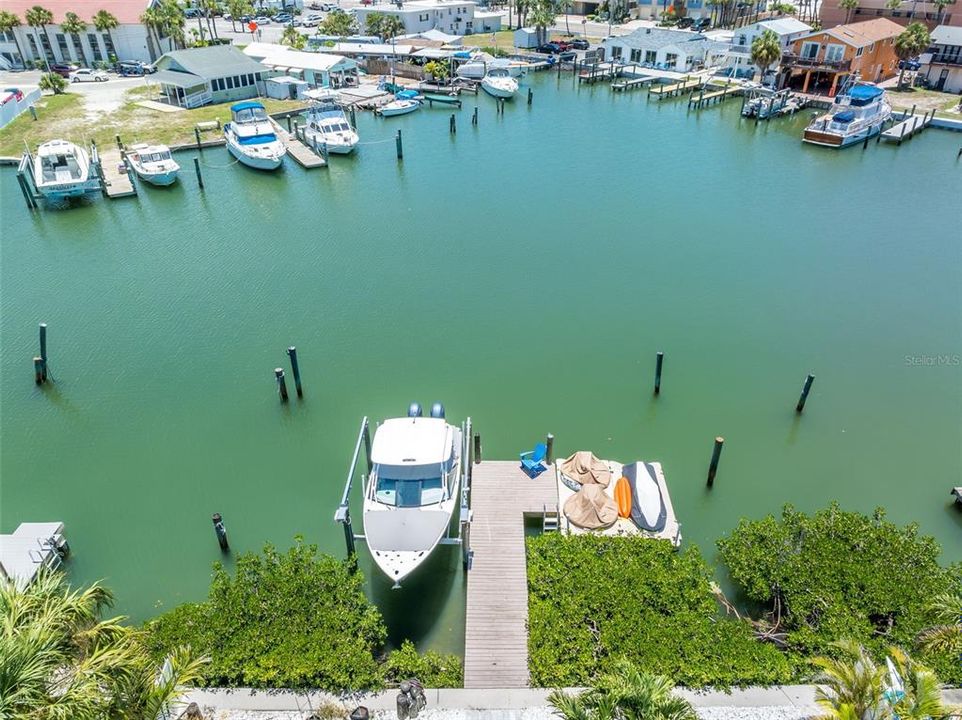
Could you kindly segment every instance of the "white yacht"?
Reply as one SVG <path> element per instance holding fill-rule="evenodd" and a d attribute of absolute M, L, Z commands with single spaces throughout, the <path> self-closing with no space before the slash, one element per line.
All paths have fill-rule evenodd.
<path fill-rule="evenodd" d="M 351 126 L 342 108 L 335 103 L 335 94 L 330 95 L 319 95 L 307 114 L 307 124 L 304 131 L 309 144 L 325 145 L 329 153 L 340 154 L 349 154 L 354 150 L 360 140 L 356 131 Z"/>
<path fill-rule="evenodd" d="M 394 100 L 378 108 L 378 113 L 385 117 L 396 116 L 410 113 L 419 109 L 421 105 L 417 91 L 411 90 L 404 90 L 396 93 Z"/>
<path fill-rule="evenodd" d="M 512 98 L 518 90 L 519 84 L 517 80 L 511 76 L 508 70 L 504 68 L 496 68 L 489 71 L 481 81 L 481 86 L 489 95 L 499 98 Z"/>
<path fill-rule="evenodd" d="M 367 545 L 377 565 L 397 588 L 403 580 L 424 562 L 448 531 L 453 512 L 460 504 L 459 489 L 462 431 L 446 422 L 440 402 L 432 406 L 431 417 L 423 417 L 420 405 L 414 403 L 405 418 L 388 419 L 378 426 L 372 443 L 371 458 L 373 467 L 364 493 L 363 522 Z"/>
<path fill-rule="evenodd" d="M 224 125 L 224 131 L 227 147 L 230 153 L 242 163 L 253 168 L 265 170 L 274 170 L 280 167 L 286 152 L 285 146 L 277 137 L 274 126 L 267 114 L 263 104 L 251 101 L 236 104 L 231 107 L 232 120 Z"/>
<path fill-rule="evenodd" d="M 168 186 L 176 182 L 180 167 L 178 163 L 173 159 L 169 147 L 165 145 L 156 145 L 139 144 L 131 146 L 127 154 L 127 158 L 139 178 L 148 183 L 159 186 Z"/>
<path fill-rule="evenodd" d="M 837 95 L 830 112 L 814 119 L 806 128 L 803 135 L 803 142 L 833 147 L 845 147 L 860 142 L 881 132 L 883 124 L 891 117 L 892 109 L 886 99 L 884 90 L 871 83 L 855 82 Z"/>
<path fill-rule="evenodd" d="M 456 71 L 457 77 L 473 80 L 480 80 L 491 71 L 497 69 L 506 69 L 511 76 L 516 78 L 524 74 L 526 67 L 525 63 L 503 58 L 498 58 L 482 55 L 461 64 Z"/>
<path fill-rule="evenodd" d="M 88 153 L 81 147 L 65 140 L 58 139 L 41 144 L 33 160 L 33 172 L 36 189 L 46 199 L 56 201 L 82 196 L 88 193 L 97 191 L 100 186 L 96 172 L 92 172 Z"/>

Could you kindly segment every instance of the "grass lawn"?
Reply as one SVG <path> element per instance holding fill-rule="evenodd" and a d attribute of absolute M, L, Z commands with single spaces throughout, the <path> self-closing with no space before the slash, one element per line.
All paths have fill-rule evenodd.
<path fill-rule="evenodd" d="M 928 112 L 935 108 L 938 116 L 960 119 L 962 118 L 958 111 L 951 112 L 959 106 L 961 98 L 957 95 L 907 86 L 897 90 L 893 88 L 887 88 L 887 98 L 895 110 L 911 110 L 915 105 L 917 114 Z"/>
<path fill-rule="evenodd" d="M 127 145 L 139 142 L 151 142 L 171 145 L 194 142 L 194 128 L 197 123 L 219 120 L 223 123 L 229 119 L 229 104 L 214 105 L 177 112 L 165 112 L 139 106 L 137 102 L 154 97 L 154 89 L 140 86 L 127 92 L 124 103 L 113 112 L 91 116 L 85 114 L 83 95 L 72 93 L 46 96 L 37 104 L 38 120 L 34 121 L 29 113 L 25 113 L 0 131 L 0 156 L 19 156 L 24 148 L 24 140 L 33 149 L 41 143 L 58 137 L 85 144 L 94 139 L 101 148 L 113 144 L 118 133 Z M 269 113 L 302 107 L 304 103 L 260 98 Z M 220 136 L 218 130 L 202 132 L 202 139 L 213 139 Z"/>

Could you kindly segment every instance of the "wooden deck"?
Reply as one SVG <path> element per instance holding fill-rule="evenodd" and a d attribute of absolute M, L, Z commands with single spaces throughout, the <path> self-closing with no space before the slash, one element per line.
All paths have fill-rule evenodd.
<path fill-rule="evenodd" d="M 644 85 L 648 83 L 653 82 L 656 78 L 652 76 L 646 76 L 637 78 L 619 81 L 611 84 L 611 89 L 616 92 L 630 90 Z"/>
<path fill-rule="evenodd" d="M 921 116 L 913 115 L 905 119 L 881 133 L 880 139 L 890 142 L 895 142 L 899 144 L 905 139 L 909 139 L 915 134 L 928 127 L 934 117 L 934 110 L 932 116 L 924 115 Z"/>
<path fill-rule="evenodd" d="M 275 128 L 276 135 L 286 147 L 288 156 L 292 157 L 297 163 L 306 169 L 309 169 L 326 166 L 327 162 L 322 156 L 285 129 L 279 124 L 272 121 Z"/>
<path fill-rule="evenodd" d="M 128 172 L 119 170 L 125 163 L 119 148 L 114 147 L 100 151 L 100 160 L 103 183 L 103 192 L 107 197 L 112 199 L 136 195 L 136 189 Z"/>
<path fill-rule="evenodd" d="M 470 532 L 471 563 L 467 576 L 464 676 L 464 688 L 516 688 L 528 686 L 527 609 L 527 589 L 524 514 L 541 516 L 546 505 L 549 511 L 556 511 L 558 498 L 555 474 L 551 467 L 533 480 L 521 470 L 518 461 L 484 461 L 474 466 L 470 502 L 472 517 Z"/>
<path fill-rule="evenodd" d="M 698 87 L 703 83 L 702 79 L 696 77 L 686 79 L 679 82 L 668 84 L 657 84 L 649 86 L 648 95 L 654 95 L 660 99 L 664 97 L 670 97 Z"/>
<path fill-rule="evenodd" d="M 720 102 L 744 91 L 740 86 L 735 85 L 712 91 L 705 93 L 703 88 L 699 95 L 692 94 L 689 99 L 688 106 L 690 108 L 700 109 L 714 102 Z"/>

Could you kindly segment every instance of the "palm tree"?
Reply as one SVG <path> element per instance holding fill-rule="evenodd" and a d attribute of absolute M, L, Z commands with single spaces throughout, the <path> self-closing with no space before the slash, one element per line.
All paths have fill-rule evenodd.
<path fill-rule="evenodd" d="M 63 32 L 72 36 L 75 48 L 79 49 L 81 61 L 85 67 L 89 66 L 80 36 L 87 28 L 87 25 L 76 13 L 70 12 L 66 12 L 64 21 L 60 24 Z"/>
<path fill-rule="evenodd" d="M 826 710 L 826 717 L 830 720 L 886 720 L 888 716 L 884 699 L 885 677 L 885 668 L 877 665 L 863 647 L 854 641 L 846 640 L 834 644 L 840 651 L 840 658 L 818 657 L 813 661 L 821 670 L 816 691 L 816 703 Z"/>
<path fill-rule="evenodd" d="M 962 591 L 954 593 L 943 593 L 932 599 L 929 605 L 929 610 L 936 624 L 922 631 L 917 639 L 923 649 L 930 651 L 948 652 L 962 656 Z"/>
<path fill-rule="evenodd" d="M 557 14 L 556 8 L 552 0 L 537 0 L 534 4 L 531 10 L 531 19 L 536 28 L 538 41 L 541 44 L 547 41 L 547 29 L 554 24 Z"/>
<path fill-rule="evenodd" d="M 556 7 L 558 11 L 565 15 L 566 36 L 571 36 L 569 20 L 569 13 L 573 8 L 574 0 L 557 0 Z"/>
<path fill-rule="evenodd" d="M 859 7 L 859 0 L 839 0 L 839 8 L 846 10 L 846 24 L 852 21 L 851 20 L 853 12 Z"/>
<path fill-rule="evenodd" d="M 101 33 L 106 32 L 109 43 L 109 50 L 108 57 L 116 58 L 116 53 L 112 35 L 112 30 L 117 28 L 120 25 L 118 19 L 108 11 L 104 10 L 100 10 L 92 17 L 92 22 L 96 30 Z"/>
<path fill-rule="evenodd" d="M 42 54 L 47 72 L 50 72 L 48 52 L 41 43 L 39 34 L 36 29 L 41 27 L 49 43 L 49 36 L 47 33 L 46 26 L 54 21 L 52 12 L 38 5 L 36 5 L 27 10 L 25 17 L 28 25 L 33 27 L 38 47 Z"/>
<path fill-rule="evenodd" d="M 903 0 L 886 0 L 885 8 L 890 10 L 894 10 L 899 8 Z"/>
<path fill-rule="evenodd" d="M 924 666 L 912 660 L 905 652 L 898 648 L 889 648 L 889 654 L 896 669 L 902 679 L 905 695 L 895 703 L 893 710 L 899 720 L 930 720 L 934 718 L 943 718 L 953 714 L 943 702 L 940 683 L 935 673 Z"/>
<path fill-rule="evenodd" d="M 42 74 L 37 85 L 41 91 L 49 91 L 56 95 L 63 94 L 67 86 L 67 81 L 59 74 L 51 72 L 47 72 Z"/>
<path fill-rule="evenodd" d="M 139 631 L 122 624 L 122 618 L 101 619 L 101 611 L 112 604 L 112 593 L 97 584 L 82 590 L 71 590 L 60 573 L 42 573 L 26 590 L 9 583 L 0 583 L 0 717 L 42 718 L 113 717 L 129 720 L 158 717 L 158 713 L 181 696 L 183 685 L 198 680 L 204 661 L 192 657 L 188 649 L 179 649 L 166 660 L 161 673 L 149 657 Z"/>
<path fill-rule="evenodd" d="M 933 4 L 937 6 L 937 14 L 936 25 L 940 25 L 942 23 L 942 19 L 945 7 L 950 4 L 951 4 L 956 0 L 932 0 Z"/>
<path fill-rule="evenodd" d="M 668 678 L 639 670 L 628 660 L 620 659 L 614 663 L 613 672 L 603 675 L 595 686 L 578 695 L 572 695 L 560 690 L 553 691 L 547 699 L 562 720 L 698 720 L 694 710 L 688 701 L 674 694 L 672 684 Z"/>
<path fill-rule="evenodd" d="M 292 49 L 299 50 L 303 49 L 306 44 L 306 38 L 294 27 L 289 25 L 284 28 L 281 40 L 281 44 L 289 45 Z"/>
<path fill-rule="evenodd" d="M 157 6 L 151 6 L 140 15 L 140 20 L 147 30 L 148 42 L 148 52 L 152 62 L 156 60 L 160 53 L 160 31 L 164 23 L 163 15 Z"/>
<path fill-rule="evenodd" d="M 380 26 L 380 35 L 383 40 L 392 40 L 403 32 L 405 28 L 404 23 L 397 16 L 391 15 L 385 15 L 382 20 Z"/>
<path fill-rule="evenodd" d="M 928 48 L 931 43 L 931 37 L 926 27 L 921 22 L 913 22 L 908 25 L 905 30 L 896 37 L 894 43 L 894 52 L 901 62 L 897 88 L 901 88 L 905 71 L 905 61 L 915 57 Z"/>
<path fill-rule="evenodd" d="M 751 47 L 751 58 L 754 64 L 759 67 L 760 73 L 759 82 L 763 82 L 766 73 L 769 68 L 780 61 L 782 54 L 782 50 L 778 35 L 770 30 L 766 29 L 753 40 Z"/>
<path fill-rule="evenodd" d="M 26 68 L 26 59 L 20 45 L 18 37 L 14 30 L 22 24 L 20 18 L 15 14 L 5 10 L 0 10 L 0 34 L 9 33 L 13 36 L 16 47 L 22 63 Z"/>

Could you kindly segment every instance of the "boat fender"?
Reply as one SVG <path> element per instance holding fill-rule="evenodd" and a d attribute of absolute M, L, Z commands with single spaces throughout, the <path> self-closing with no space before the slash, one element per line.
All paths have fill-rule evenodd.
<path fill-rule="evenodd" d="M 445 419 L 445 409 L 442 403 L 438 402 L 433 403 L 431 408 L 430 415 L 433 418 Z"/>
<path fill-rule="evenodd" d="M 618 513 L 620 518 L 631 518 L 632 496 L 631 484 L 627 477 L 622 476 L 615 484 L 614 493 L 614 498 L 618 506 Z"/>
<path fill-rule="evenodd" d="M 423 416 L 423 412 L 422 408 L 420 404 L 416 402 L 412 402 L 409 406 L 408 411 L 408 417 L 414 418 Z"/>

